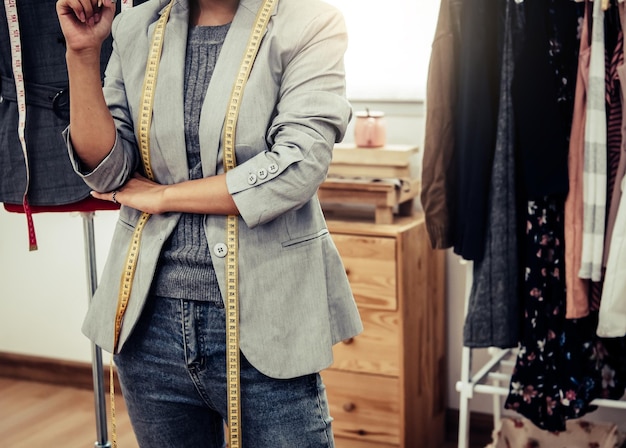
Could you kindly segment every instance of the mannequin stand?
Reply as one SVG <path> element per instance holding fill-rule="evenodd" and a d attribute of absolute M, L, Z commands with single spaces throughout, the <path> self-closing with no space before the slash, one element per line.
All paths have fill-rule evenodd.
<path fill-rule="evenodd" d="M 106 406 L 103 375 L 102 353 L 100 348 L 92 342 L 92 366 L 94 397 L 96 420 L 97 440 L 94 445 L 97 448 L 110 448 L 111 444 L 108 440 Z M 95 212 L 81 212 L 81 216 L 83 220 L 83 229 L 85 248 L 85 256 L 87 271 L 87 281 L 90 302 L 97 286 L 97 274 L 95 254 L 95 238 L 93 218 Z"/>
<path fill-rule="evenodd" d="M 53 212 L 79 212 L 83 220 L 83 227 L 84 243 L 89 302 L 93 298 L 97 285 L 97 275 L 95 251 L 95 236 L 93 218 L 96 210 L 117 210 L 119 206 L 114 204 L 89 197 L 77 203 L 58 206 L 31 206 L 32 213 Z M 99 346 L 92 343 L 92 369 L 97 439 L 94 445 L 97 448 L 111 448 L 111 444 L 108 439 L 105 388 L 103 373 L 102 352 Z M 4 208 L 9 212 L 24 213 L 22 205 L 8 204 L 4 203 Z"/>

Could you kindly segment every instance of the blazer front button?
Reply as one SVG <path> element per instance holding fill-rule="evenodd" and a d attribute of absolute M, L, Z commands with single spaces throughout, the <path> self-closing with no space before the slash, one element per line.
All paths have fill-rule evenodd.
<path fill-rule="evenodd" d="M 254 173 L 250 173 L 248 176 L 248 184 L 250 185 L 254 185 L 257 181 L 257 177 Z"/>
<path fill-rule="evenodd" d="M 278 166 L 276 163 L 272 163 L 268 166 L 267 170 L 268 168 L 269 173 L 273 174 L 277 172 L 278 172 L 279 167 Z"/>
<path fill-rule="evenodd" d="M 216 256 L 220 258 L 225 258 L 228 253 L 228 248 L 226 244 L 222 243 L 217 243 L 214 247 L 213 251 Z"/>

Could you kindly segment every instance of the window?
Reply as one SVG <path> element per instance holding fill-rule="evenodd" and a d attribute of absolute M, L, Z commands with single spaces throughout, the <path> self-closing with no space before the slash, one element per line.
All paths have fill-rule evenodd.
<path fill-rule="evenodd" d="M 341 10 L 345 18 L 349 35 L 349 46 L 346 54 L 347 92 L 349 99 L 354 100 L 416 101 L 425 99 L 427 75 L 431 46 L 435 31 L 440 0 L 325 0 Z"/>

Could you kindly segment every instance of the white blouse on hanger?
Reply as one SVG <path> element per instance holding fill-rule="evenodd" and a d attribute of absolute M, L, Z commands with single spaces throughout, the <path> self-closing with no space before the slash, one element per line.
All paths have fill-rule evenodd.
<path fill-rule="evenodd" d="M 611 240 L 600 306 L 597 334 L 601 337 L 622 337 L 626 335 L 626 194 L 623 194 L 619 205 L 613 233 Z M 625 193 L 626 183 L 626 176 L 621 180 L 621 190 Z"/>

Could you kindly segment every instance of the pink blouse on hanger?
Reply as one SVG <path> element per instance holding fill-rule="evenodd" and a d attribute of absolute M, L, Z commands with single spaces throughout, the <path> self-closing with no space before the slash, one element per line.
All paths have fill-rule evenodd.
<path fill-rule="evenodd" d="M 573 116 L 571 129 L 569 151 L 569 191 L 565 204 L 564 216 L 566 273 L 565 272 L 567 305 L 566 318 L 572 319 L 586 317 L 589 313 L 589 281 L 582 279 L 578 276 L 581 264 L 583 224 L 583 194 L 582 185 L 584 154 L 584 133 L 586 117 L 586 105 L 591 46 L 589 36 L 589 22 L 592 11 L 589 3 L 585 11 L 584 22 L 582 28 Z"/>

